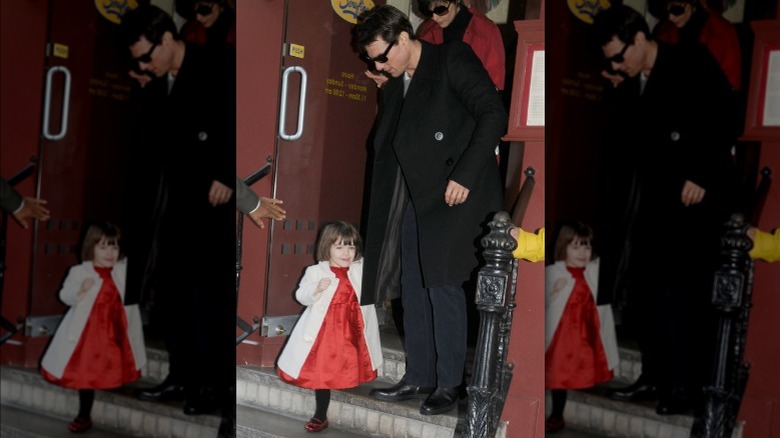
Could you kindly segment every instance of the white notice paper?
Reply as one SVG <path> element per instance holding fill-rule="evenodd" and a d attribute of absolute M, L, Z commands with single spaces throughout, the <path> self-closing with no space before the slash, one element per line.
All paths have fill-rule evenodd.
<path fill-rule="evenodd" d="M 545 85 L 544 50 L 538 50 L 533 52 L 532 67 L 528 97 L 528 104 L 526 126 L 544 126 L 545 113 L 544 96 Z"/>
<path fill-rule="evenodd" d="M 780 50 L 774 50 L 770 52 L 767 67 L 767 74 L 766 78 L 763 115 L 763 126 L 780 126 Z"/>

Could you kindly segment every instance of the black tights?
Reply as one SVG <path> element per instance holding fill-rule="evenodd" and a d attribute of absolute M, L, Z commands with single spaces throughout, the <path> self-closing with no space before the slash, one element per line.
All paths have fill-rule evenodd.
<path fill-rule="evenodd" d="M 552 400 L 552 411 L 550 417 L 557 420 L 563 419 L 563 413 L 566 402 L 567 396 L 567 390 L 563 389 L 557 389 L 551 390 Z"/>
<path fill-rule="evenodd" d="M 315 392 L 316 409 L 314 417 L 324 422 L 327 418 L 327 412 L 329 405 L 331 393 L 330 389 L 316 389 Z"/>
<path fill-rule="evenodd" d="M 91 412 L 94 401 L 95 391 L 91 389 L 82 389 L 78 390 L 79 394 L 79 408 L 78 417 L 87 420 L 91 419 Z"/>

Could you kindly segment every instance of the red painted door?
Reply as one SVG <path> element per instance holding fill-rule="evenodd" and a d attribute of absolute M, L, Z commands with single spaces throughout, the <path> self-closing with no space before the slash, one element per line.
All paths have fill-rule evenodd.
<path fill-rule="evenodd" d="M 238 7 L 238 174 L 244 177 L 265 163 L 267 156 L 272 160 L 272 174 L 252 187 L 263 196 L 271 195 L 284 201 L 287 217 L 285 221 L 271 223 L 267 231 L 260 232 L 251 225 L 244 226 L 239 314 L 246 321 L 256 319 L 265 321 L 266 329 L 261 329 L 264 338 L 287 335 L 302 307 L 294 300 L 294 292 L 303 270 L 313 263 L 317 233 L 322 223 L 331 220 L 344 220 L 360 226 L 367 147 L 376 111 L 376 86 L 362 74 L 366 67 L 351 47 L 351 33 L 356 7 L 370 2 L 351 2 L 348 9 L 342 10 L 337 2 L 289 0 L 285 2 L 251 2 Z M 242 361 L 270 363 L 273 359 L 273 352 L 262 358 Z M 262 87 L 253 83 L 262 76 Z M 254 336 L 247 339 L 251 343 L 258 343 Z"/>
<path fill-rule="evenodd" d="M 36 192 L 47 201 L 52 214 L 49 221 L 38 226 L 26 244 L 32 246 L 21 266 L 29 266 L 29 275 L 21 276 L 9 269 L 5 289 L 15 293 L 14 309 L 2 310 L 7 319 L 25 319 L 31 326 L 30 336 L 11 345 L 25 350 L 24 359 L 3 359 L 7 363 L 23 362 L 33 366 L 56 323 L 43 317 L 62 315 L 64 308 L 56 296 L 68 267 L 78 262 L 79 243 L 84 224 L 97 219 L 110 220 L 122 225 L 124 212 L 123 196 L 127 177 L 132 170 L 125 165 L 128 152 L 131 126 L 128 122 L 132 110 L 126 53 L 117 49 L 113 37 L 121 10 L 106 9 L 93 2 L 74 2 L 66 0 L 28 1 L 23 5 L 10 6 L 19 2 L 3 2 L 3 62 L 14 74 L 2 78 L 4 108 L 27 108 L 30 99 L 39 104 L 34 111 L 25 111 L 23 118 L 4 110 L 2 116 L 3 131 L 22 132 L 21 143 L 2 142 L 3 156 L 19 157 L 16 148 L 38 158 L 33 179 Z M 18 63 L 17 58 L 6 59 L 6 45 L 11 42 L 20 47 L 8 55 L 34 59 L 34 64 Z M 16 21 L 30 24 L 20 29 L 13 23 L 8 31 L 19 31 L 12 39 L 6 38 L 6 24 Z M 10 77 L 20 78 L 24 84 L 9 81 Z M 8 245 L 17 245 L 11 237 Z M 9 172 L 4 163 L 3 173 Z"/>

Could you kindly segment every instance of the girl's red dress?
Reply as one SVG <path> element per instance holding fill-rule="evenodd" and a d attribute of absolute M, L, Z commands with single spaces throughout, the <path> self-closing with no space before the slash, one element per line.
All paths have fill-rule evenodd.
<path fill-rule="evenodd" d="M 61 378 L 57 378 L 45 370 L 41 370 L 45 379 L 53 383 L 72 389 L 105 389 L 116 388 L 140 378 L 141 374 L 136 367 L 127 333 L 127 320 L 123 304 L 118 290 L 111 276 L 112 267 L 100 267 L 94 266 L 103 281 L 82 334 Z"/>
<path fill-rule="evenodd" d="M 377 373 L 373 368 L 364 336 L 364 323 L 360 306 L 357 300 L 355 291 L 347 275 L 348 268 L 330 267 L 340 281 L 313 346 L 296 379 L 277 369 L 277 373 L 283 381 L 300 387 L 312 389 L 340 389 L 351 388 L 376 379 Z"/>
<path fill-rule="evenodd" d="M 580 268 L 566 266 L 567 270 L 571 273 L 575 280 L 575 285 L 563 312 L 555 333 L 545 356 L 545 384 L 547 389 L 579 389 L 592 387 L 596 384 L 612 379 L 613 373 L 608 367 L 605 351 L 600 338 L 600 321 L 592 293 L 584 277 L 584 267 Z"/>

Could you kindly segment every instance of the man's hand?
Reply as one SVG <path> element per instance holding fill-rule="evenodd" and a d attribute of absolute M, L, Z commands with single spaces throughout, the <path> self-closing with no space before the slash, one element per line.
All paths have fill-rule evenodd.
<path fill-rule="evenodd" d="M 688 180 L 686 180 L 683 187 L 681 195 L 681 201 L 685 206 L 689 206 L 697 204 L 701 202 L 705 196 L 706 190 L 700 186 Z"/>
<path fill-rule="evenodd" d="M 466 188 L 455 182 L 450 180 L 445 191 L 445 198 L 444 196 L 445 203 L 451 206 L 464 203 L 467 198 L 470 190 Z"/>
<path fill-rule="evenodd" d="M 145 74 L 140 74 L 134 71 L 135 70 L 130 70 L 129 73 L 130 76 L 138 81 L 141 87 L 144 88 L 148 83 L 152 81 L 151 77 Z"/>
<path fill-rule="evenodd" d="M 29 228 L 27 221 L 28 218 L 36 219 L 44 221 L 48 220 L 50 216 L 50 211 L 43 206 L 48 202 L 45 200 L 28 197 L 24 197 L 23 200 L 22 208 L 12 214 L 17 223 L 25 229 Z"/>
<path fill-rule="evenodd" d="M 378 88 L 382 88 L 389 80 L 389 78 L 385 75 L 381 73 L 375 73 L 369 70 L 365 70 L 365 75 L 373 80 L 376 84 Z"/>
<path fill-rule="evenodd" d="M 250 219 L 261 228 L 265 228 L 262 219 L 267 218 L 274 220 L 282 220 L 286 218 L 286 211 L 279 206 L 283 201 L 271 198 L 260 197 L 260 203 L 258 207 L 249 214 Z"/>
<path fill-rule="evenodd" d="M 601 76 L 609 80 L 612 84 L 614 88 L 616 88 L 625 80 L 624 76 L 618 73 L 611 73 L 605 70 L 601 70 Z"/>
<path fill-rule="evenodd" d="M 233 190 L 229 187 L 216 180 L 214 180 L 210 189 L 208 197 L 209 202 L 212 206 L 216 206 L 224 204 L 228 202 L 232 196 Z"/>

